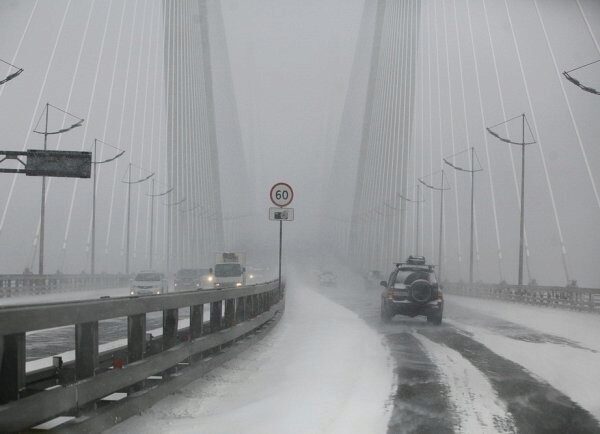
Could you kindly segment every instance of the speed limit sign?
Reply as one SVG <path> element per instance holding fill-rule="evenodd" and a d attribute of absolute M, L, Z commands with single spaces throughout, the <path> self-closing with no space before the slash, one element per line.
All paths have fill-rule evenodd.
<path fill-rule="evenodd" d="M 276 184 L 271 188 L 270 193 L 270 198 L 273 203 L 274 204 L 279 207 L 286 207 L 292 202 L 293 198 L 293 190 L 290 185 L 286 183 L 281 182 Z"/>

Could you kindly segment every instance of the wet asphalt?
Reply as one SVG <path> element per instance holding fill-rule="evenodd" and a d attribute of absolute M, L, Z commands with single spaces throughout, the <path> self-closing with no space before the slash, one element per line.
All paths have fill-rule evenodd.
<path fill-rule="evenodd" d="M 415 336 L 419 334 L 432 341 L 457 351 L 487 378 L 500 399 L 504 401 L 518 433 L 600 433 L 600 425 L 594 417 L 562 393 L 530 373 L 519 365 L 496 354 L 482 344 L 473 339 L 470 334 L 447 323 L 437 326 L 428 323 L 424 317 L 411 318 L 397 315 L 390 324 L 383 324 L 379 317 L 381 287 L 375 282 L 368 282 L 350 274 L 338 276 L 337 286 L 319 287 L 317 278 L 313 277 L 320 293 L 358 314 L 367 324 L 383 335 L 396 364 L 396 381 L 392 413 L 387 433 L 445 433 L 462 432 L 448 394 L 448 388 L 435 365 Z M 471 324 L 483 324 L 494 331 L 514 339 L 532 342 L 545 342 L 582 348 L 579 344 L 554 336 L 540 333 L 510 322 L 484 316 L 475 311 L 446 303 L 444 315 L 451 318 L 467 320 Z M 500 432 L 506 432 L 506 428 L 500 420 L 496 428 Z"/>

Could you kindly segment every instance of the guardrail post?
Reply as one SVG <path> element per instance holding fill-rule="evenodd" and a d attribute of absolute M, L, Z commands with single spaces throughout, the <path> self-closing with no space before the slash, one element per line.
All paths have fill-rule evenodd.
<path fill-rule="evenodd" d="M 225 325 L 226 327 L 230 327 L 234 325 L 235 321 L 235 299 L 229 299 L 225 301 Z"/>
<path fill-rule="evenodd" d="M 203 322 L 203 318 L 204 304 L 196 305 L 190 307 L 190 339 L 196 339 L 202 335 Z"/>
<path fill-rule="evenodd" d="M 146 313 L 128 316 L 128 364 L 143 358 L 145 348 L 146 330 Z"/>
<path fill-rule="evenodd" d="M 220 330 L 221 326 L 222 310 L 222 300 L 217 302 L 212 302 L 210 310 L 210 332 L 212 333 L 216 331 Z"/>
<path fill-rule="evenodd" d="M 245 321 L 246 317 L 245 305 L 246 301 L 246 297 L 239 297 L 236 301 L 236 320 L 237 322 L 241 322 Z"/>
<path fill-rule="evenodd" d="M 98 352 L 98 321 L 93 322 L 81 323 L 75 325 L 75 349 L 76 379 L 79 380 L 94 376 L 99 365 Z"/>
<path fill-rule="evenodd" d="M 25 332 L 1 336 L 0 337 L 4 344 L 0 347 L 0 353 L 1 357 L 0 364 L 0 405 L 19 398 L 20 391 L 24 389 L 26 385 L 25 368 L 26 357 L 25 342 Z"/>
<path fill-rule="evenodd" d="M 169 348 L 177 344 L 178 318 L 178 309 L 177 308 L 173 309 L 168 309 L 163 311 L 163 348 Z"/>

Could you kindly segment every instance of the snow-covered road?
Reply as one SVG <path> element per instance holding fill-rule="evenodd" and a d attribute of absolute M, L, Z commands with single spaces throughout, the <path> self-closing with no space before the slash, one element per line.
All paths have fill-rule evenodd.
<path fill-rule="evenodd" d="M 389 401 L 394 383 L 393 363 L 385 346 L 383 337 L 369 327 L 353 312 L 336 304 L 302 284 L 290 283 L 287 290 L 286 311 L 279 325 L 263 340 L 240 357 L 211 372 L 209 376 L 193 383 L 175 395 L 165 399 L 139 416 L 118 425 L 112 432 L 119 433 L 238 433 L 386 433 L 391 407 Z"/>
<path fill-rule="evenodd" d="M 379 297 L 382 290 L 349 270 L 339 269 L 337 287 L 319 287 L 313 274 L 305 269 L 289 276 L 286 311 L 280 323 L 262 340 L 242 354 L 144 412 L 114 428 L 115 433 L 179 432 L 208 433 L 248 432 L 253 433 L 376 433 L 380 432 L 493 433 L 600 432 L 600 334 L 600 315 L 446 294 L 445 321 L 440 328 L 429 324 L 422 318 L 395 317 L 390 324 L 382 324 L 379 318 Z M 180 327 L 187 325 L 187 318 L 180 318 Z M 47 337 L 41 333 L 40 342 Z"/>

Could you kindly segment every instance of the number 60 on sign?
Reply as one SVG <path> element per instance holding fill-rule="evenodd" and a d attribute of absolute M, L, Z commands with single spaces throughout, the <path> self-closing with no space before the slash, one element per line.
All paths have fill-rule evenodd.
<path fill-rule="evenodd" d="M 273 203 L 274 204 L 279 207 L 285 207 L 291 203 L 294 195 L 293 190 L 290 185 L 286 183 L 281 182 L 274 185 L 271 189 L 270 194 L 270 198 Z"/>

